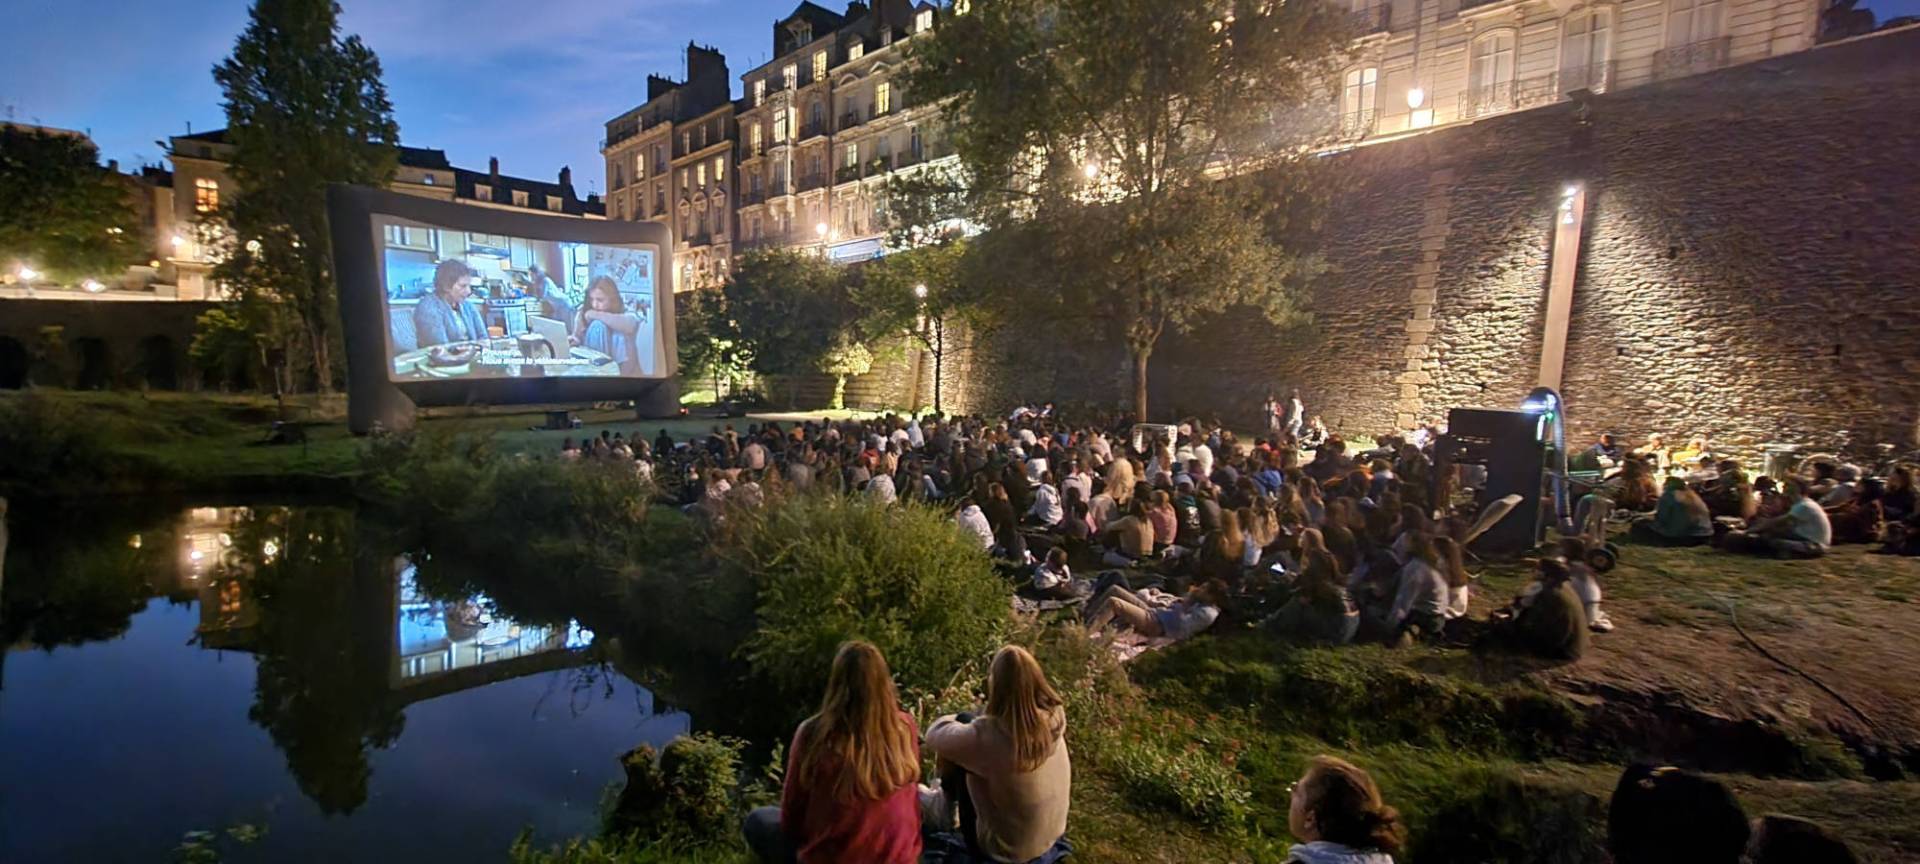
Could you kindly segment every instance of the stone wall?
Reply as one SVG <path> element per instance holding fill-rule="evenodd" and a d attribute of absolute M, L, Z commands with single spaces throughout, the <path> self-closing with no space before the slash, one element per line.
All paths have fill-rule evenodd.
<path fill-rule="evenodd" d="M 1912 142 L 1920 139 L 1920 27 L 1674 81 L 1595 96 L 1584 119 L 1570 102 L 1350 151 L 1335 159 L 1341 190 L 1319 243 L 1332 269 L 1313 285 L 1314 323 L 1304 331 L 1281 333 L 1253 313 L 1228 312 L 1191 335 L 1168 337 L 1151 362 L 1155 415 L 1203 411 L 1252 427 L 1267 389 L 1299 386 L 1309 409 L 1337 428 L 1371 434 L 1444 415 L 1450 407 L 1515 407 L 1538 380 L 1550 237 L 1562 188 L 1583 182 L 1589 193 L 1562 386 L 1576 441 L 1609 431 L 1628 436 L 1705 434 L 1722 446 L 1749 452 L 1774 439 L 1834 447 L 1846 429 L 1865 441 L 1912 442 L 1920 410 L 1920 171 Z M 1123 401 L 1129 389 L 1119 346 L 1062 338 L 1050 323 L 1022 322 L 991 335 L 947 362 L 949 407 L 985 411 L 1028 399 Z"/>
<path fill-rule="evenodd" d="M 115 388 L 192 389 L 198 382 L 188 357 L 196 318 L 216 304 L 184 301 L 111 301 L 0 299 L 0 388 L 16 388 L 30 381 L 37 385 L 105 389 Z"/>

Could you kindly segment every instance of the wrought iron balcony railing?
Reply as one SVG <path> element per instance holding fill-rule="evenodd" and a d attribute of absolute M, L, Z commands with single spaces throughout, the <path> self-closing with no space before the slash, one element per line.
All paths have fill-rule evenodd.
<path fill-rule="evenodd" d="M 1656 80 L 1666 80 L 1701 73 L 1726 66 L 1729 61 L 1731 36 L 1722 36 L 1717 38 L 1700 41 L 1655 52 L 1653 60 L 1653 75 Z"/>

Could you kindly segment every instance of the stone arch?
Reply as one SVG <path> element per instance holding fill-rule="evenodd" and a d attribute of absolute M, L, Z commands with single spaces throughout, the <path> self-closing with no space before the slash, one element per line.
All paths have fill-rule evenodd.
<path fill-rule="evenodd" d="M 144 385 L 148 390 L 179 390 L 180 377 L 173 340 L 165 335 L 153 334 L 142 340 L 138 347 L 140 368 Z"/>
<path fill-rule="evenodd" d="M 73 341 L 71 352 L 76 371 L 72 383 L 73 389 L 90 390 L 110 389 L 113 385 L 114 377 L 111 362 L 111 351 L 105 340 L 97 337 L 81 337 Z"/>
<path fill-rule="evenodd" d="M 24 388 L 30 379 L 32 360 L 31 355 L 22 343 L 11 337 L 0 336 L 0 389 L 19 389 Z"/>

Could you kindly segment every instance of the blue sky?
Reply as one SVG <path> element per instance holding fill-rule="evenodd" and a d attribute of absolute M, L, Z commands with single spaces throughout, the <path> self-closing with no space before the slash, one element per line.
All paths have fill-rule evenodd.
<path fill-rule="evenodd" d="M 344 30 L 360 34 L 379 53 L 405 143 L 444 149 L 456 165 L 484 169 L 488 156 L 498 156 L 506 173 L 545 178 L 570 163 L 581 193 L 601 191 L 604 174 L 597 148 L 605 121 L 643 100 L 647 73 L 681 74 L 683 48 L 691 38 L 726 52 L 738 89 L 738 73 L 766 61 L 774 20 L 792 10 L 799 0 L 341 0 Z M 91 130 L 104 155 L 127 164 L 160 160 L 155 139 L 184 131 L 189 121 L 199 131 L 225 125 L 210 68 L 226 56 L 246 20 L 247 0 L 2 0 L 8 25 L 6 60 L 0 63 L 0 117 L 11 107 L 13 120 Z M 1920 13 L 1920 0 L 1865 0 L 1882 17 Z M 825 0 L 822 4 L 837 11 L 845 0 Z"/>

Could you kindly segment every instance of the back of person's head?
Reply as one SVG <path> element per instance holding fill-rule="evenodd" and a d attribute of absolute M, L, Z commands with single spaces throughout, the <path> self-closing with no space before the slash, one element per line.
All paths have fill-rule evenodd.
<path fill-rule="evenodd" d="M 1568 536 L 1562 538 L 1559 545 L 1561 555 L 1569 564 L 1584 562 L 1587 556 L 1589 544 L 1584 536 Z"/>
<path fill-rule="evenodd" d="M 1470 577 L 1464 564 L 1464 551 L 1460 544 L 1452 538 L 1443 535 L 1434 537 L 1433 544 L 1436 558 L 1450 588 L 1460 588 L 1470 583 Z"/>
<path fill-rule="evenodd" d="M 1812 465 L 1815 478 L 1818 480 L 1827 480 L 1833 478 L 1837 470 L 1835 464 L 1828 462 L 1816 462 Z"/>
<path fill-rule="evenodd" d="M 1068 562 L 1068 556 L 1066 550 L 1063 546 L 1056 546 L 1048 551 L 1046 561 L 1047 565 L 1057 568 L 1064 567 Z"/>
<path fill-rule="evenodd" d="M 1791 499 L 1797 499 L 1806 497 L 1808 493 L 1808 489 L 1807 485 L 1804 481 L 1797 478 L 1792 478 L 1787 481 L 1784 487 L 1784 493 Z"/>
<path fill-rule="evenodd" d="M 1637 764 L 1625 770 L 1615 789 L 1608 813 L 1608 846 L 1617 864 L 1738 864 L 1748 844 L 1749 824 L 1737 800 L 1723 784 L 1699 774 L 1676 768 Z"/>
<path fill-rule="evenodd" d="M 1405 831 L 1397 810 L 1384 802 L 1377 786 L 1365 771 L 1337 757 L 1319 756 L 1313 758 L 1301 779 L 1295 784 L 1290 812 L 1290 828 L 1295 837 L 1309 842 L 1324 841 L 1362 850 L 1374 850 L 1390 855 L 1398 854 L 1405 841 Z"/>
<path fill-rule="evenodd" d="M 888 665 L 877 647 L 862 640 L 844 643 L 835 655 L 820 710 L 804 724 L 804 749 L 795 767 L 801 776 L 810 777 L 822 765 L 835 766 L 839 772 L 831 787 L 835 796 L 844 800 L 880 800 L 916 778 L 919 772 L 915 743 L 917 732 L 903 719 Z"/>
<path fill-rule="evenodd" d="M 1060 710 L 1064 703 L 1047 679 L 1039 663 L 1024 647 L 1011 645 L 1001 648 L 991 663 L 987 688 L 986 714 L 996 719 L 1013 743 L 1016 769 L 1022 772 L 1036 770 L 1050 756 L 1057 741 L 1064 731 Z"/>
<path fill-rule="evenodd" d="M 1299 540 L 1300 549 L 1303 557 L 1314 552 L 1328 552 L 1324 536 L 1321 530 L 1314 528 L 1307 528 L 1300 533 Z"/>
<path fill-rule="evenodd" d="M 1540 560 L 1538 567 L 1539 581 L 1544 585 L 1550 587 L 1566 582 L 1570 577 L 1570 571 L 1565 561 L 1557 558 L 1547 557 Z"/>
<path fill-rule="evenodd" d="M 1798 817 L 1769 814 L 1753 821 L 1751 838 L 1746 854 L 1747 864 L 1854 864 L 1859 860 L 1845 842 L 1818 824 Z"/>

